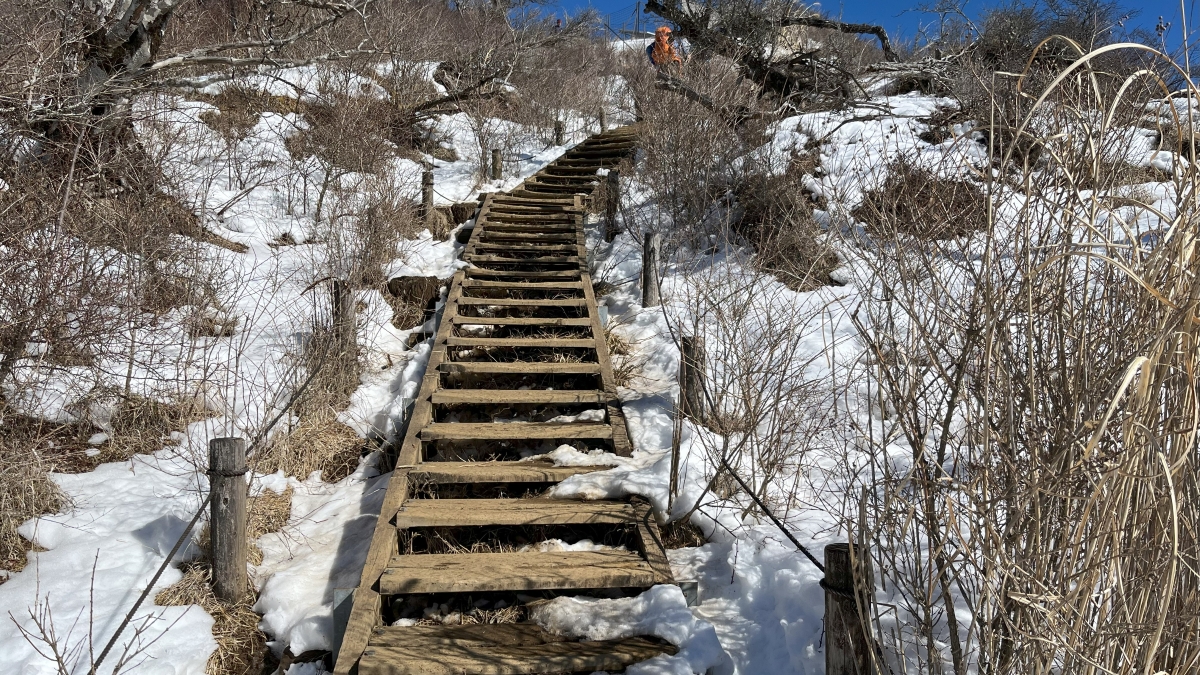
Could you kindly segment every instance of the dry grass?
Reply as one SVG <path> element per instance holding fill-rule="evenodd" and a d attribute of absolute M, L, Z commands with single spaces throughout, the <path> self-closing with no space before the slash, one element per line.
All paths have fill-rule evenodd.
<path fill-rule="evenodd" d="M 853 211 L 853 217 L 865 223 L 871 233 L 891 236 L 907 235 L 923 239 L 941 240 L 959 237 L 984 229 L 987 224 L 987 202 L 981 190 L 972 183 L 943 179 L 929 171 L 902 161 L 888 166 L 888 177 L 881 190 L 868 192 L 862 205 Z"/>
<path fill-rule="evenodd" d="M 351 428 L 337 421 L 335 411 L 329 410 L 303 416 L 294 428 L 274 439 L 262 451 L 257 460 L 257 470 L 262 473 L 271 473 L 281 470 L 286 474 L 303 480 L 316 471 L 320 471 L 322 481 L 337 482 L 354 472 L 361 458 L 364 442 Z"/>
<path fill-rule="evenodd" d="M 211 570 L 208 562 L 197 562 L 186 565 L 182 579 L 156 595 L 154 601 L 158 606 L 175 606 L 198 605 L 215 619 L 212 631 L 218 648 L 209 658 L 206 669 L 208 675 L 258 675 L 262 671 L 266 648 L 266 636 L 259 628 L 260 616 L 251 609 L 256 599 L 249 587 L 244 600 L 230 605 L 217 599 L 211 588 Z"/>
<path fill-rule="evenodd" d="M 797 156 L 790 164 L 788 171 L 781 175 L 751 174 L 740 181 L 736 193 L 743 214 L 733 227 L 734 231 L 749 241 L 756 250 L 756 264 L 761 271 L 771 274 L 794 290 L 807 291 L 830 283 L 830 275 L 839 262 L 828 245 L 820 241 L 821 230 L 813 216 L 813 205 L 803 187 L 802 177 L 815 166 L 814 154 Z"/>
<path fill-rule="evenodd" d="M 245 138 L 264 112 L 274 112 L 279 114 L 296 113 L 303 111 L 303 105 L 298 99 L 282 96 L 271 95 L 238 87 L 230 87 L 215 96 L 200 96 L 196 98 L 216 106 L 219 111 L 206 111 L 200 115 L 201 121 L 225 137 L 231 139 Z"/>
<path fill-rule="evenodd" d="M 287 523 L 290 517 L 293 488 L 289 487 L 280 494 L 269 490 L 256 497 L 249 497 L 247 509 L 247 538 L 250 543 L 249 552 L 249 562 L 254 565 L 261 564 L 263 556 L 261 551 L 254 542 L 265 534 L 280 531 Z"/>

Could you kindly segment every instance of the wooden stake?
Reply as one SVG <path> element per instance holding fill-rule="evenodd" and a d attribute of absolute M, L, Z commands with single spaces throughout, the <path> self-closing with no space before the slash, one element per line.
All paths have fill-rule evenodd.
<path fill-rule="evenodd" d="M 604 108 L 600 108 L 598 117 L 600 132 L 603 133 L 607 130 L 606 112 L 605 112 Z"/>
<path fill-rule="evenodd" d="M 705 357 L 703 338 L 699 336 L 689 337 L 683 336 L 681 340 L 681 359 L 679 373 L 680 403 L 683 414 L 693 420 L 699 422 L 703 421 L 704 417 Z"/>
<path fill-rule="evenodd" d="M 501 150 L 497 148 L 493 148 L 491 151 L 491 180 L 501 180 L 502 178 Z"/>
<path fill-rule="evenodd" d="M 561 146 L 565 144 L 565 132 L 564 123 L 560 120 L 556 120 L 554 124 L 554 145 Z"/>
<path fill-rule="evenodd" d="M 247 548 L 246 531 L 247 483 L 244 477 L 247 470 L 245 440 L 240 438 L 218 438 L 210 440 L 210 489 L 211 493 L 210 550 L 213 590 L 218 599 L 227 602 L 239 602 L 247 593 Z"/>
<path fill-rule="evenodd" d="M 433 216 L 434 194 L 434 178 L 431 165 L 426 164 L 422 176 L 422 200 L 420 214 L 421 219 L 425 224 L 429 223 Z"/>
<path fill-rule="evenodd" d="M 825 609 L 826 675 L 867 675 L 871 674 L 871 652 L 856 600 L 855 578 L 851 556 L 851 543 L 834 543 L 826 546 L 824 550 L 825 577 L 822 582 L 825 592 Z M 861 570 L 868 570 L 867 551 L 855 545 L 854 561 Z M 869 572 L 860 575 L 860 584 L 871 585 Z"/>
<path fill-rule="evenodd" d="M 619 172 L 614 169 L 608 172 L 606 179 L 606 194 L 605 213 L 606 217 L 605 234 L 605 239 L 610 242 L 614 239 L 617 233 L 616 219 L 620 200 Z"/>
<path fill-rule="evenodd" d="M 655 307 L 660 305 L 660 297 L 657 276 L 657 260 L 661 245 L 661 235 L 657 233 L 648 233 L 644 239 L 641 280 L 643 294 L 642 307 Z"/>

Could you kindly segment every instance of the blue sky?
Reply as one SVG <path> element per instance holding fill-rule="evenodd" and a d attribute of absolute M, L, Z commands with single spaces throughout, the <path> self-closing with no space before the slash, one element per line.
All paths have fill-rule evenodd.
<path fill-rule="evenodd" d="M 921 0 L 853 0 L 839 3 L 828 1 L 822 4 L 825 14 L 847 21 L 881 24 L 892 35 L 910 39 L 915 36 L 920 25 L 932 22 L 936 16 L 915 11 L 915 6 L 922 4 Z M 1131 25 L 1153 31 L 1160 15 L 1172 25 L 1168 35 L 1168 44 L 1177 44 L 1182 34 L 1181 6 L 1179 2 L 1170 0 L 1152 0 L 1134 1 L 1126 0 L 1122 3 L 1127 9 L 1139 11 Z M 615 29 L 624 25 L 633 28 L 634 0 L 557 0 L 557 7 L 572 12 L 590 6 L 608 16 Z M 967 7 L 968 13 L 976 17 L 990 7 L 1005 3 L 1001 0 L 968 0 Z M 1200 23 L 1191 17 L 1200 11 L 1200 0 L 1185 0 L 1189 24 L 1195 29 Z M 643 27 L 655 18 L 650 15 L 642 14 Z"/>

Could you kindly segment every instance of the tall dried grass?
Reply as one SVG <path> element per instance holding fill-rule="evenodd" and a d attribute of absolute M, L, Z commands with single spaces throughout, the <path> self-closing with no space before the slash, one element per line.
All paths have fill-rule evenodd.
<path fill-rule="evenodd" d="M 898 260 L 874 260 L 879 300 L 869 303 L 861 332 L 874 361 L 874 383 L 885 430 L 862 429 L 872 461 L 862 500 L 846 518 L 854 537 L 871 545 L 875 566 L 895 605 L 875 605 L 870 626 L 890 660 L 905 660 L 908 672 L 1071 673 L 1189 673 L 1200 667 L 1200 540 L 1200 459 L 1197 454 L 1200 282 L 1195 223 L 1200 222 L 1200 171 L 1177 160 L 1175 173 L 1163 190 L 1128 185 L 1131 173 L 1119 166 L 1137 127 L 1171 126 L 1185 139 L 1194 135 L 1192 105 L 1146 118 L 1147 105 L 1167 90 L 1154 68 L 1118 78 L 1093 65 L 1114 49 L 1134 50 L 1187 78 L 1166 56 L 1139 45 L 1119 45 L 1088 53 L 1057 73 L 1043 89 L 1018 79 L 1001 107 L 1020 113 L 1006 135 L 1030 139 L 1028 147 L 991 141 L 998 172 L 985 172 L 986 227 L 957 243 L 931 241 L 905 249 Z M 903 232 L 905 223 L 893 222 L 885 231 Z"/>

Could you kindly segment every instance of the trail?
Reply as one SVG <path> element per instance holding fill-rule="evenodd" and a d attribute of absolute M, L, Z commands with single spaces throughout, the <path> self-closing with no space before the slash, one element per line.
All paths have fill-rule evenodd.
<path fill-rule="evenodd" d="M 633 133 L 625 127 L 588 139 L 510 192 L 484 198 L 462 257 L 469 265 L 453 277 L 427 369 L 394 468 L 334 671 L 342 675 L 516 674 L 615 671 L 657 655 L 675 653 L 673 645 L 649 636 L 579 643 L 550 633 L 529 620 L 529 609 L 541 600 L 566 595 L 620 597 L 674 582 L 650 504 L 641 499 L 586 501 L 541 497 L 549 487 L 573 475 L 608 468 L 613 456 L 630 456 L 631 450 L 588 268 L 583 221 L 585 200 L 598 185 L 597 169 L 613 167 L 634 147 Z M 547 460 L 550 450 L 561 465 Z"/>

